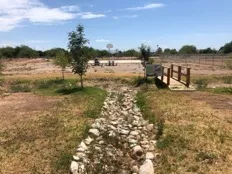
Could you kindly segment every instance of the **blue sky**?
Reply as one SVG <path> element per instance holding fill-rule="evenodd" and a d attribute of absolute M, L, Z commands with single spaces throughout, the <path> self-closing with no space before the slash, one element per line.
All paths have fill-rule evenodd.
<path fill-rule="evenodd" d="M 0 46 L 13 46 L 25 44 L 37 49 L 45 50 L 54 47 L 60 47 L 67 48 L 68 32 L 73 31 L 78 24 L 84 24 L 86 36 L 90 41 L 90 46 L 101 49 L 105 49 L 107 43 L 112 43 L 115 49 L 126 50 L 124 49 L 138 48 L 143 43 L 149 45 L 155 50 L 158 44 L 163 48 L 175 48 L 179 49 L 183 44 L 192 44 L 200 48 L 210 47 L 217 48 L 232 40 L 232 15 L 231 10 L 232 4 L 232 0 L 118 0 L 114 1 L 104 0 L 0 0 Z"/>

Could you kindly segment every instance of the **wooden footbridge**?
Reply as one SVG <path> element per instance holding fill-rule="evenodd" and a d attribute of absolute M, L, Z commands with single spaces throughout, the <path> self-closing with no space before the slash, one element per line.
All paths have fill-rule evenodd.
<path fill-rule="evenodd" d="M 191 68 L 186 67 L 178 65 L 172 64 L 171 63 L 171 67 L 162 66 L 162 76 L 157 77 L 164 83 L 172 90 L 180 90 L 180 91 L 184 90 L 189 91 L 196 90 L 195 88 L 190 85 L 191 69 Z"/>

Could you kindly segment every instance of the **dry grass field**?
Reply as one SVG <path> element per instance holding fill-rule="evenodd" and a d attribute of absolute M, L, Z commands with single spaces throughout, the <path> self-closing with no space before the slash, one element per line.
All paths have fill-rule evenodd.
<path fill-rule="evenodd" d="M 83 90 L 77 88 L 77 81 L 71 79 L 64 82 L 60 80 L 42 79 L 37 80 L 19 78 L 15 79 L 10 79 L 6 78 L 0 82 L 4 91 L 1 96 L 0 101 L 0 161 L 0 173 L 8 174 L 21 173 L 67 173 L 69 169 L 70 161 L 78 143 L 84 137 L 89 125 L 94 118 L 98 117 L 103 102 L 107 92 L 98 88 L 88 87 Z"/>
<path fill-rule="evenodd" d="M 161 154 L 160 158 L 157 162 L 158 164 L 156 168 L 157 173 L 205 173 L 214 174 L 218 173 L 223 174 L 228 174 L 232 173 L 232 96 L 218 94 L 214 94 L 206 92 L 178 92 L 178 93 L 165 90 L 155 90 L 147 92 L 140 93 L 138 97 L 138 101 L 146 117 L 154 117 L 159 120 L 164 120 L 163 134 L 158 141 L 157 146 Z"/>
<path fill-rule="evenodd" d="M 9 61 L 5 62 L 5 69 L 0 77 L 0 173 L 67 173 L 69 167 L 71 156 L 78 143 L 85 135 L 87 129 L 92 120 L 97 117 L 102 104 L 106 95 L 105 91 L 101 89 L 93 87 L 96 81 L 107 83 L 108 80 L 114 80 L 114 84 L 120 82 L 134 84 L 140 79 L 136 78 L 143 75 L 143 67 L 137 64 L 124 64 L 117 67 L 91 67 L 85 78 L 85 85 L 90 86 L 83 91 L 79 90 L 77 76 L 72 74 L 68 68 L 65 74 L 66 79 L 65 82 L 60 81 L 61 73 L 59 69 L 53 65 L 51 61 L 39 59 L 28 60 L 22 59 L 15 61 Z M 153 85 L 151 90 L 145 91 L 142 90 L 138 95 L 138 103 L 145 115 L 152 121 L 156 121 L 159 125 L 161 134 L 157 146 L 161 155 L 156 168 L 157 173 L 219 173 L 223 174 L 232 173 L 232 130 L 232 98 L 230 90 L 232 85 L 232 71 L 223 67 L 213 67 L 209 65 L 200 66 L 188 64 L 192 69 L 192 82 L 197 86 L 202 87 L 199 91 L 186 93 L 187 92 L 173 92 L 166 90 L 157 90 Z M 212 88 L 207 90 L 207 86 Z"/>

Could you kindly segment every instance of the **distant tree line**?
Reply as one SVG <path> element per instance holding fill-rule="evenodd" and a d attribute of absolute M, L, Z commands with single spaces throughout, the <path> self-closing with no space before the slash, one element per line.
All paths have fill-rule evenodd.
<path fill-rule="evenodd" d="M 39 58 L 37 57 L 46 58 L 55 58 L 57 54 L 61 52 L 68 53 L 68 51 L 62 48 L 54 48 L 47 50 L 43 51 L 39 50 L 36 50 L 25 45 L 20 45 L 22 46 L 11 47 L 9 46 L 0 48 L 0 58 Z M 185 45 L 180 48 L 180 50 L 173 49 L 167 48 L 163 49 L 159 47 L 155 52 L 151 52 L 152 56 L 156 55 L 165 54 L 206 54 L 225 53 L 224 54 L 232 53 L 232 41 L 228 43 L 227 43 L 218 50 L 212 49 L 213 48 L 198 49 L 193 45 Z M 89 56 L 93 58 L 98 57 L 107 57 L 111 56 L 118 57 L 140 57 L 141 55 L 139 51 L 140 50 L 130 49 L 125 51 L 117 50 L 113 51 L 115 52 L 110 52 L 106 50 L 101 50 L 90 47 L 85 46 L 83 49 L 87 52 L 88 52 Z"/>

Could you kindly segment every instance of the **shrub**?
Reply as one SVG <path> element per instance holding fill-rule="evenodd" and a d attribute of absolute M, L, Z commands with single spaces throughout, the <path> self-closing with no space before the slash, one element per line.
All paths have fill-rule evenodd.
<path fill-rule="evenodd" d="M 16 85 L 12 85 L 10 88 L 12 92 L 31 92 L 31 88 L 26 84 L 14 84 Z"/>
<path fill-rule="evenodd" d="M 194 83 L 198 86 L 197 87 L 198 89 L 202 89 L 207 88 L 208 84 L 208 80 L 206 79 L 197 79 L 197 81 L 196 79 Z"/>

